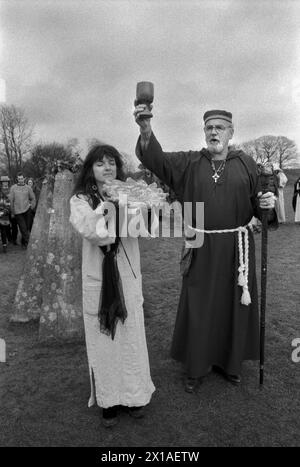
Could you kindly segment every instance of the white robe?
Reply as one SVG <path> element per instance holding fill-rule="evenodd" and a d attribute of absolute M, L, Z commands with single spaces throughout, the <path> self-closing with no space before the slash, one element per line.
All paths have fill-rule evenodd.
<path fill-rule="evenodd" d="M 144 325 L 142 283 L 138 238 L 122 238 L 117 257 L 117 262 L 123 288 L 125 303 L 128 315 L 124 323 L 118 322 L 114 339 L 100 332 L 100 327 L 98 317 L 98 310 L 102 281 L 102 267 L 103 255 L 99 246 L 108 245 L 115 242 L 114 234 L 108 232 L 101 211 L 101 205 L 94 211 L 85 198 L 73 196 L 70 201 L 71 212 L 70 221 L 83 238 L 82 262 L 83 312 L 87 352 L 91 382 L 91 395 L 88 403 L 89 407 L 96 402 L 100 407 L 107 408 L 115 405 L 134 406 L 142 406 L 148 404 L 155 389 L 150 374 L 149 362 Z M 96 225 L 98 221 L 98 228 L 96 234 Z"/>
<path fill-rule="evenodd" d="M 277 176 L 278 178 L 278 198 L 275 203 L 275 208 L 277 215 L 278 221 L 279 223 L 283 223 L 286 221 L 285 210 L 284 200 L 283 189 L 285 186 L 288 180 L 287 178 L 283 172 L 279 172 Z"/>

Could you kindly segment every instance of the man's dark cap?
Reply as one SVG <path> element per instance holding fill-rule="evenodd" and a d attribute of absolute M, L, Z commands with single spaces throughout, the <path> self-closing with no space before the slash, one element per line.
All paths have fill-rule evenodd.
<path fill-rule="evenodd" d="M 205 124 L 210 120 L 213 119 L 221 119 L 225 120 L 230 123 L 232 123 L 232 113 L 228 112 L 224 110 L 209 110 L 204 113 L 203 119 Z"/>

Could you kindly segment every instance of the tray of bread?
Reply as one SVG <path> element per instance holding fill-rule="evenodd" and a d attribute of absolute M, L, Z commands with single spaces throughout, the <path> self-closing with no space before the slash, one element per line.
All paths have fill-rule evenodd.
<path fill-rule="evenodd" d="M 149 208 L 163 204 L 166 200 L 167 195 L 155 182 L 149 185 L 143 180 L 135 180 L 129 177 L 126 181 L 122 181 L 115 179 L 104 184 L 104 190 L 109 199 L 110 199 L 114 202 L 118 203 L 126 195 L 128 204 L 136 207 L 140 206 L 142 207 L 146 206 Z M 121 194 L 122 198 L 120 198 Z"/>

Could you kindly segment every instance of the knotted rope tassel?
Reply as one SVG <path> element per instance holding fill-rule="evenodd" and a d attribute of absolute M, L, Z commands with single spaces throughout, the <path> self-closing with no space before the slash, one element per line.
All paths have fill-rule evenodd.
<path fill-rule="evenodd" d="M 249 305 L 251 302 L 251 298 L 248 287 L 249 260 L 249 243 L 248 232 L 247 228 L 240 227 L 238 233 L 239 260 L 239 269 L 238 267 L 239 274 L 238 279 L 238 283 L 243 289 L 241 300 L 242 305 Z M 243 238 L 244 240 L 244 246 L 243 243 Z"/>
<path fill-rule="evenodd" d="M 243 288 L 241 299 L 241 304 L 248 306 L 251 302 L 251 298 L 248 287 L 249 263 L 249 244 L 248 227 L 252 229 L 252 224 L 250 223 L 246 226 L 241 226 L 235 229 L 213 230 L 206 230 L 194 228 L 188 225 L 188 228 L 200 233 L 214 234 L 215 233 L 223 233 L 238 232 L 238 242 L 239 256 L 238 279 L 238 285 Z"/>

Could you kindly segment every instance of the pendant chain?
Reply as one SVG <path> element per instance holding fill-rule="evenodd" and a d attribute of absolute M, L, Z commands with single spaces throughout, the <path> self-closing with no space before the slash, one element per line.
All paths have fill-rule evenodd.
<path fill-rule="evenodd" d="M 215 162 L 211 160 L 211 165 L 214 172 L 213 176 L 212 174 L 212 178 L 213 178 L 215 183 L 217 183 L 217 181 L 220 177 L 225 167 L 226 162 L 226 158 L 225 161 L 224 159 L 217 170 L 214 163 Z"/>

